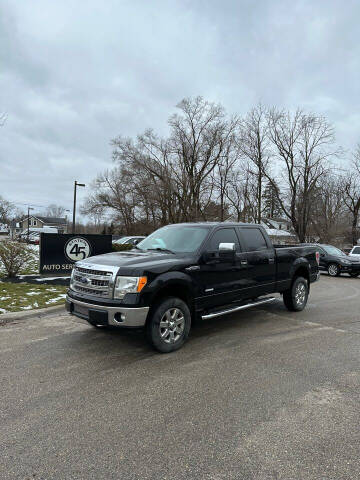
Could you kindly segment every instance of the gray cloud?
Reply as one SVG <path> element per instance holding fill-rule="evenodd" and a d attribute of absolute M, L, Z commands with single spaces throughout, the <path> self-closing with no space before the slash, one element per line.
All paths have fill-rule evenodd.
<path fill-rule="evenodd" d="M 73 179 L 89 182 L 101 170 L 111 166 L 110 139 L 119 134 L 132 136 L 150 126 L 166 134 L 168 117 L 181 97 L 200 94 L 211 100 L 222 102 L 229 112 L 243 113 L 260 99 L 263 103 L 294 109 L 298 106 L 326 115 L 335 125 L 338 143 L 349 150 L 360 140 L 359 82 L 360 66 L 360 49 L 358 39 L 358 24 L 360 5 L 358 1 L 282 1 L 252 0 L 202 1 L 78 1 L 49 2 L 45 0 L 17 2 L 3 0 L 0 11 L 0 109 L 8 113 L 7 123 L 0 131 L 0 194 L 14 201 L 40 204 L 59 203 L 71 207 Z"/>

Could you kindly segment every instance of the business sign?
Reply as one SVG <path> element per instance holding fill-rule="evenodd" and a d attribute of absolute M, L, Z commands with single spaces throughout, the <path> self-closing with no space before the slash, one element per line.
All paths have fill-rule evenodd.
<path fill-rule="evenodd" d="M 70 273 L 75 262 L 93 256 L 111 252 L 112 248 L 112 235 L 80 234 L 63 234 L 41 233 L 40 244 L 40 274 L 48 273 L 59 274 Z"/>

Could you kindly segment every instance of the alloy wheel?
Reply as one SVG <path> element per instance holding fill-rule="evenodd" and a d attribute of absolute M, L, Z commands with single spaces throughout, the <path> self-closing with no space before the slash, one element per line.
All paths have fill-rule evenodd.
<path fill-rule="evenodd" d="M 296 288 L 295 295 L 295 301 L 298 306 L 302 306 L 305 301 L 306 295 L 306 287 L 304 283 L 299 283 Z"/>
<path fill-rule="evenodd" d="M 171 308 L 165 312 L 159 324 L 160 336 L 165 343 L 173 344 L 177 342 L 181 337 L 184 331 L 185 325 L 185 320 L 183 312 L 178 308 Z"/>
<path fill-rule="evenodd" d="M 333 264 L 329 266 L 328 271 L 329 275 L 332 276 L 337 276 L 338 272 L 338 268 L 337 265 Z"/>

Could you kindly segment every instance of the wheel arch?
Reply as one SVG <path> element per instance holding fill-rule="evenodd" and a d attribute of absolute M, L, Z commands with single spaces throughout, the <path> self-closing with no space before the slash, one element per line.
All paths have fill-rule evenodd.
<path fill-rule="evenodd" d="M 310 266 L 308 262 L 304 259 L 299 259 L 299 261 L 295 262 L 293 266 L 293 268 L 291 280 L 291 286 L 292 286 L 296 278 L 300 277 L 304 277 L 307 280 L 308 284 L 308 288 L 310 291 Z"/>
<path fill-rule="evenodd" d="M 171 280 L 169 280 L 159 285 L 154 292 L 151 298 L 151 304 L 148 319 L 151 317 L 151 313 L 161 300 L 165 298 L 174 297 L 178 298 L 185 302 L 188 306 L 193 317 L 195 310 L 194 296 L 192 284 L 188 279 L 184 278 L 174 278 Z"/>

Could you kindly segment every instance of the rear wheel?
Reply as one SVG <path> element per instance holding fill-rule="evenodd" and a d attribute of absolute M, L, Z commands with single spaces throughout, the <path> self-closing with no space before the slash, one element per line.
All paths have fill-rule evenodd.
<path fill-rule="evenodd" d="M 148 340 L 153 347 L 160 352 L 167 353 L 177 350 L 184 344 L 189 334 L 191 323 L 191 314 L 189 308 L 185 302 L 178 298 L 174 297 L 169 297 L 160 301 L 153 311 L 147 323 L 146 330 Z"/>
<path fill-rule="evenodd" d="M 339 276 L 340 274 L 340 269 L 338 265 L 334 263 L 333 263 L 328 266 L 328 274 L 333 277 Z"/>
<path fill-rule="evenodd" d="M 306 279 L 302 277 L 297 277 L 294 281 L 290 289 L 284 292 L 283 296 L 283 300 L 285 305 L 288 310 L 293 311 L 302 311 L 305 307 L 307 303 L 309 291 L 308 283 Z"/>

